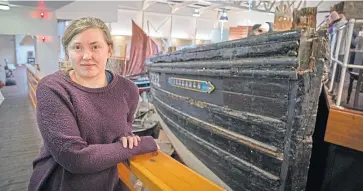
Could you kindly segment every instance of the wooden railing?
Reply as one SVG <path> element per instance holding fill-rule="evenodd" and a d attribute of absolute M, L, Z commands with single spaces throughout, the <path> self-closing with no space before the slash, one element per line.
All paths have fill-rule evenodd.
<path fill-rule="evenodd" d="M 331 95 L 329 95 L 327 86 L 324 87 L 324 93 L 327 104 L 329 110 L 329 114 L 326 129 L 324 141 L 352 149 L 363 152 L 363 112 L 346 108 L 340 106 L 336 106 L 333 100 Z"/>
<path fill-rule="evenodd" d="M 131 191 L 136 191 L 135 185 L 132 176 L 136 177 L 143 183 L 143 187 L 145 187 L 152 191 L 200 191 L 219 191 L 223 190 L 222 188 L 172 158 L 160 151 L 157 152 L 144 154 L 133 157 L 129 162 L 129 166 L 126 166 L 123 162 L 117 165 L 119 177 Z M 44 75 L 31 65 L 27 65 L 27 80 L 29 95 L 34 107 L 36 107 L 36 88 L 39 81 Z"/>
<path fill-rule="evenodd" d="M 32 103 L 35 108 L 36 106 L 36 91 L 37 85 L 39 81 L 44 75 L 32 65 L 27 64 L 26 66 L 27 68 L 27 80 L 28 90 L 28 94 Z"/>
<path fill-rule="evenodd" d="M 223 190 L 222 188 L 185 166 L 162 152 L 158 151 L 158 152 L 135 156 L 130 161 L 130 165 L 131 166 L 127 167 L 123 164 L 119 164 L 118 169 L 119 175 L 122 181 L 127 185 L 130 190 L 134 191 L 136 190 L 133 185 L 130 176 L 131 178 L 132 173 L 139 179 L 140 179 L 147 189 L 154 191 L 219 191 Z"/>

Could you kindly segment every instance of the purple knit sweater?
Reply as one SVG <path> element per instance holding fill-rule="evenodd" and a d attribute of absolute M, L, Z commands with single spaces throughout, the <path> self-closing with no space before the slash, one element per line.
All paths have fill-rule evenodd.
<path fill-rule="evenodd" d="M 141 137 L 141 143 L 132 149 L 122 147 L 121 142 L 113 142 L 117 138 L 130 135 L 133 120 L 139 97 L 136 85 L 133 82 L 113 73 L 113 80 L 104 88 L 88 88 L 75 83 L 62 72 L 59 71 L 43 78 L 38 84 L 36 93 L 37 101 L 37 121 L 44 143 L 39 156 L 33 163 L 33 173 L 30 180 L 29 190 L 76 191 L 105 191 L 122 190 L 124 187 L 117 174 L 117 164 L 125 161 L 134 155 L 156 151 L 156 144 L 152 137 Z"/>

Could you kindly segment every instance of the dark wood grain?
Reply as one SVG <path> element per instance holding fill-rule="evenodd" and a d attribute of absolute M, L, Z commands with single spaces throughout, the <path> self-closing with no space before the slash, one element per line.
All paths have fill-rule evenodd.
<path fill-rule="evenodd" d="M 261 170 L 255 171 L 256 167 L 252 168 L 251 169 L 251 165 L 245 162 L 240 159 L 233 156 L 213 145 L 185 130 L 180 126 L 175 123 L 171 120 L 166 117 L 168 115 L 161 115 L 163 120 L 178 137 L 204 164 L 208 164 L 208 167 L 213 171 L 221 178 L 226 181 L 229 186 L 234 190 L 253 190 L 257 186 L 266 191 L 272 190 L 276 190 L 279 184 L 278 177 L 272 175 Z"/>
<path fill-rule="evenodd" d="M 264 117 L 236 110 L 226 109 L 216 106 L 179 96 L 164 91 L 154 87 L 153 92 L 153 97 L 162 100 L 166 104 L 178 110 L 182 111 L 186 114 L 192 116 L 209 123 L 219 126 L 219 127 L 241 135 L 246 136 L 252 139 L 276 148 L 270 150 L 283 152 L 284 138 L 286 136 L 285 131 L 286 123 L 277 119 Z"/>

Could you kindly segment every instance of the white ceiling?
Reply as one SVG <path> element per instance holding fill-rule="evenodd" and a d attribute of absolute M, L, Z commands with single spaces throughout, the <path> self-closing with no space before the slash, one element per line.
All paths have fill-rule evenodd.
<path fill-rule="evenodd" d="M 8 0 L 9 1 L 8 2 L 11 6 L 15 6 L 28 7 L 37 9 L 48 10 L 56 10 L 74 1 L 48 1 L 26 1 L 12 0 Z M 8 1 L 6 0 L 4 0 L 2 1 Z"/>
<path fill-rule="evenodd" d="M 250 5 L 248 0 L 239 1 L 227 0 L 190 0 L 186 1 L 170 0 L 138 0 L 120 1 L 112 0 L 106 1 L 96 0 L 55 1 L 49 0 L 39 1 L 25 1 L 9 0 L 10 5 L 32 7 L 36 9 L 44 9 L 55 10 L 57 18 L 63 20 L 70 20 L 82 17 L 92 16 L 100 18 L 110 24 L 114 33 L 120 35 L 129 35 L 131 32 L 131 20 L 134 20 L 139 26 L 143 26 L 146 31 L 148 21 L 157 30 L 149 29 L 151 36 L 158 36 L 167 37 L 170 35 L 174 37 L 191 39 L 195 37 L 199 39 L 210 39 L 212 29 L 219 28 L 218 16 L 223 9 L 228 11 L 229 22 L 224 24 L 224 28 L 241 25 L 252 25 L 258 23 L 269 22 L 273 21 L 273 17 L 274 8 L 281 2 L 270 0 L 263 0 L 253 1 L 249 10 Z M 314 7 L 318 6 L 318 11 L 322 12 L 329 11 L 330 7 L 338 3 L 338 1 L 322 0 L 292 1 L 288 2 L 296 8 L 309 7 Z M 197 20 L 192 15 L 195 8 L 199 8 L 201 15 Z M 323 18 L 328 12 L 317 16 Z M 168 19 L 172 13 L 173 19 Z"/>
<path fill-rule="evenodd" d="M 73 7 L 79 8 L 81 4 L 86 10 L 89 4 L 98 4 L 111 5 L 109 6 L 100 6 L 100 8 L 107 7 L 107 9 L 101 9 L 97 11 L 113 11 L 119 8 L 133 10 L 143 10 L 148 12 L 169 13 L 172 11 L 176 14 L 189 15 L 196 8 L 201 9 L 201 12 L 207 12 L 212 10 L 216 11 L 224 9 L 231 11 L 249 10 L 249 1 L 247 0 L 238 1 L 234 0 L 222 0 L 218 1 L 214 0 L 197 0 L 193 1 L 167 0 L 140 0 L 122 1 L 124 0 L 116 1 L 104 1 L 80 0 L 70 1 L 68 0 L 64 1 L 42 0 L 35 1 L 29 0 L 30 1 L 9 0 L 8 2 L 12 5 L 55 10 L 62 9 L 67 12 L 74 11 Z M 294 7 L 314 7 L 318 6 L 318 11 L 329 11 L 331 6 L 339 2 L 340 1 L 322 0 L 288 0 L 289 3 L 294 5 Z M 273 12 L 276 5 L 278 5 L 280 0 L 252 0 L 251 9 L 263 12 Z M 1 1 L 7 1 L 5 0 L 0 0 Z"/>

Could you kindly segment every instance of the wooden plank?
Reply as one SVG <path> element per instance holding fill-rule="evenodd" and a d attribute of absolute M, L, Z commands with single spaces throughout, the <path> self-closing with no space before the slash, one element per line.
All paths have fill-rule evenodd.
<path fill-rule="evenodd" d="M 178 54 L 162 55 L 159 57 L 153 57 L 151 58 L 153 62 L 168 62 L 185 61 L 209 59 L 230 59 L 237 58 L 256 57 L 263 56 L 267 57 L 272 56 L 296 56 L 298 48 L 299 48 L 299 44 L 297 40 L 292 41 L 271 43 L 259 44 L 248 46 L 238 46 L 230 48 L 225 48 L 221 49 L 204 51 L 192 52 L 181 52 Z"/>
<path fill-rule="evenodd" d="M 297 10 L 299 9 L 294 9 L 293 16 L 293 28 L 316 28 L 316 23 L 317 7 L 308 7 Z"/>
<path fill-rule="evenodd" d="M 275 71 L 296 68 L 299 64 L 298 58 L 294 57 L 266 57 L 264 58 L 255 58 L 227 60 L 201 60 L 186 62 L 178 62 L 178 64 L 172 63 L 152 63 L 153 68 L 162 67 L 162 68 L 169 67 L 173 68 L 196 69 L 203 69 L 207 68 L 212 69 L 221 69 L 232 68 L 262 70 L 271 69 L 272 66 Z M 150 67 L 151 63 L 145 63 L 146 66 Z"/>
<path fill-rule="evenodd" d="M 281 1 L 279 5 L 275 8 L 274 27 L 274 31 L 284 31 L 291 30 L 292 28 L 292 24 L 293 20 L 291 12 L 291 8 L 289 4 L 282 1 Z"/>
<path fill-rule="evenodd" d="M 33 95 L 29 90 L 28 95 L 29 93 L 29 97 L 34 108 L 36 108 L 36 102 L 34 97 L 33 99 Z"/>
<path fill-rule="evenodd" d="M 33 66 L 29 64 L 26 64 L 27 71 L 33 76 L 36 82 L 38 82 L 43 76 L 44 78 L 44 74 L 42 73 Z"/>
<path fill-rule="evenodd" d="M 217 58 L 225 59 L 233 57 L 247 57 L 262 56 L 266 57 L 270 56 L 283 55 L 287 54 L 287 52 L 291 52 L 295 51 L 298 47 L 298 43 L 295 43 L 300 40 L 301 34 L 301 30 L 293 30 L 286 32 L 279 32 L 251 37 L 238 40 L 229 41 L 218 43 L 213 44 L 206 46 L 202 46 L 195 48 L 185 49 L 177 51 L 172 53 L 155 56 L 151 57 L 149 60 L 154 63 L 164 62 L 169 62 L 195 60 L 199 60 Z"/>
<path fill-rule="evenodd" d="M 131 178 L 131 172 L 123 163 L 119 163 L 117 166 L 118 174 L 120 178 L 123 182 L 128 188 L 129 189 L 132 191 L 136 191 L 135 187 L 132 185 Z"/>
<path fill-rule="evenodd" d="M 28 90 L 28 94 L 32 104 L 35 109 L 36 107 L 36 87 L 38 83 L 42 76 L 35 68 L 30 65 L 26 65 L 26 75 Z"/>
<path fill-rule="evenodd" d="M 345 147 L 360 151 L 363 151 L 363 112 L 344 108 L 335 106 L 334 102 L 328 92 L 328 88 L 324 85 L 323 91 L 327 104 L 329 111 L 329 115 L 324 140 L 331 143 Z"/>
<path fill-rule="evenodd" d="M 224 129 L 243 136 L 246 136 L 256 141 L 268 144 L 277 148 L 271 150 L 275 151 L 278 149 L 282 152 L 284 144 L 285 130 L 286 123 L 276 119 L 244 112 L 229 109 L 221 107 L 204 102 L 199 102 L 190 98 L 176 95 L 156 88 L 153 91 L 154 98 L 161 100 L 168 105 L 176 109 L 183 111 L 185 114 L 193 116 L 208 123 L 218 126 Z"/>
<path fill-rule="evenodd" d="M 363 111 L 360 115 L 352 112 L 341 110 L 333 108 L 334 109 L 330 109 L 328 119 L 326 132 L 324 140 L 328 142 L 346 147 L 359 151 L 363 151 Z"/>
<path fill-rule="evenodd" d="M 276 148 L 272 147 L 271 145 L 262 143 L 254 140 L 249 137 L 243 136 L 224 129 L 224 128 L 212 125 L 191 117 L 182 112 L 169 107 L 163 103 L 159 99 L 155 99 L 155 105 L 160 113 L 167 113 L 167 117 L 172 121 L 180 126 L 180 129 L 187 131 L 200 139 L 205 141 L 219 148 L 224 151 L 230 156 L 234 156 L 239 158 L 263 170 L 272 174 L 278 175 L 280 172 L 280 166 L 282 162 L 281 154 L 277 152 Z M 264 165 L 266 164 L 275 164 L 273 165 Z"/>
<path fill-rule="evenodd" d="M 232 109 L 238 110 L 239 109 L 243 108 L 242 112 L 243 111 L 260 115 L 274 118 L 279 119 L 284 119 L 287 112 L 287 108 L 288 102 L 287 98 L 278 99 L 276 98 L 270 98 L 262 96 L 246 95 L 248 94 L 236 93 L 232 92 L 224 91 L 223 98 L 224 96 L 224 105 Z"/>
<path fill-rule="evenodd" d="M 199 160 L 205 164 L 219 177 L 233 190 L 255 190 L 264 191 L 277 190 L 279 183 L 279 177 L 275 176 L 270 173 L 263 170 L 250 163 L 238 158 L 198 137 L 183 128 L 171 120 L 162 112 L 158 111 L 162 120 L 170 129 L 182 142 Z M 262 186 L 264 185 L 270 185 L 268 186 Z"/>
<path fill-rule="evenodd" d="M 222 191 L 223 189 L 212 182 L 171 158 L 171 157 L 161 152 L 154 152 L 133 157 L 130 161 L 130 170 L 145 184 L 147 188 L 153 191 L 177 191 L 194 190 L 207 191 L 211 190 L 216 191 Z M 117 166 L 123 165 L 122 163 Z"/>

